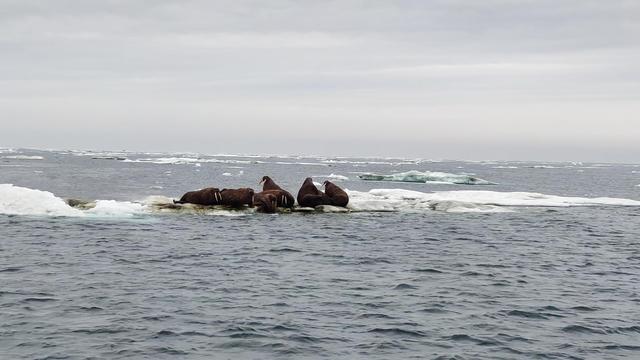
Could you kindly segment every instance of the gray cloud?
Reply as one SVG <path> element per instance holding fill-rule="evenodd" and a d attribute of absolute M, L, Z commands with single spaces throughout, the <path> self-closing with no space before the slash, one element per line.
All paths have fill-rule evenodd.
<path fill-rule="evenodd" d="M 109 148 L 219 152 L 311 153 L 420 156 L 425 157 L 564 159 L 608 161 L 637 161 L 640 150 L 640 45 L 640 4 L 636 1 L 268 1 L 1 1 L 0 6 L 0 107 L 2 111 L 0 145 L 11 146 Z"/>

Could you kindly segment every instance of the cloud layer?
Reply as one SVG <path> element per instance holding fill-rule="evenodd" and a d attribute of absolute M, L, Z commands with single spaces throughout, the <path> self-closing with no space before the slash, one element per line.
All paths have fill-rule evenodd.
<path fill-rule="evenodd" d="M 640 4 L 636 1 L 298 1 L 55 1 L 4 0 L 0 5 L 0 105 L 2 109 L 0 145 L 69 148 L 124 148 L 138 150 L 182 150 L 208 152 L 317 153 L 352 155 L 399 155 L 450 158 L 506 158 L 632 161 L 640 156 L 640 34 Z"/>

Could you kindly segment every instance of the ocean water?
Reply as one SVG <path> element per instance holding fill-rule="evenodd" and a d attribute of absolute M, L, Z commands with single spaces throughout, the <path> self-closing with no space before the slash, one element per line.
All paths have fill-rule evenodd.
<path fill-rule="evenodd" d="M 0 155 L 0 359 L 170 358 L 237 359 L 294 358 L 545 359 L 636 359 L 640 353 L 640 164 L 615 164 L 435 161 L 418 159 L 381 159 L 165 154 L 17 150 L 2 149 Z M 219 209 L 167 209 L 160 206 L 185 192 L 207 186 L 259 188 L 258 180 L 266 174 L 294 194 L 307 175 L 319 183 L 329 178 L 348 190 L 352 200 L 349 213 L 290 213 L 270 214 Z M 426 183 L 363 181 L 358 174 L 393 175 L 413 171 L 452 174 Z M 495 185 L 451 184 L 447 179 L 473 176 Z M 68 207 L 67 198 L 91 202 L 89 209 Z"/>

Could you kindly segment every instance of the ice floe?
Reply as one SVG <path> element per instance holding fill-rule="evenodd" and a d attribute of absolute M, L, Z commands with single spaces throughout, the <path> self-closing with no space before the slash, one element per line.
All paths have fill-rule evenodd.
<path fill-rule="evenodd" d="M 370 181 L 387 181 L 406 182 L 429 183 L 444 183 L 453 184 L 476 185 L 490 185 L 495 183 L 466 174 L 456 174 L 441 172 L 434 172 L 428 171 L 422 172 L 413 170 L 407 172 L 392 174 L 391 175 L 365 174 L 358 175 L 359 179 Z"/>
<path fill-rule="evenodd" d="M 312 177 L 319 178 L 324 178 L 332 180 L 343 181 L 349 180 L 350 179 L 346 176 L 332 173 L 329 175 L 316 175 Z"/>
<path fill-rule="evenodd" d="M 594 198 L 559 196 L 527 192 L 467 191 L 445 191 L 429 193 L 402 189 L 374 189 L 367 192 L 346 190 L 351 198 L 347 209 L 327 206 L 314 209 L 296 208 L 295 211 L 328 212 L 423 212 L 434 211 L 456 213 L 492 213 L 511 212 L 520 207 L 561 207 L 584 206 L 640 206 L 640 201 L 620 198 L 600 197 Z M 151 196 L 139 201 L 97 200 L 93 201 L 71 200 L 66 201 L 49 192 L 6 184 L 0 184 L 0 214 L 9 215 L 100 218 L 129 218 L 142 215 L 159 214 L 191 214 L 221 216 L 243 216 L 256 213 L 256 208 L 232 209 L 220 206 L 211 207 L 187 204 L 173 204 L 173 198 L 162 196 Z"/>
<path fill-rule="evenodd" d="M 5 159 L 24 160 L 42 160 L 45 158 L 41 156 L 21 155 L 8 155 L 7 156 L 3 156 L 1 157 Z"/>
<path fill-rule="evenodd" d="M 137 163 L 148 163 L 164 165 L 182 165 L 187 164 L 210 163 L 239 164 L 249 164 L 252 162 L 248 160 L 222 159 L 208 158 L 176 157 L 162 157 L 158 158 L 149 158 L 127 159 L 122 162 Z"/>
<path fill-rule="evenodd" d="M 130 217 L 143 213 L 147 210 L 143 204 L 128 202 L 122 202 L 111 200 L 98 200 L 94 202 L 74 202 L 79 207 L 73 207 L 63 199 L 55 196 L 52 192 L 38 190 L 6 184 L 0 184 L 0 214 L 9 215 L 56 216 L 71 217 Z"/>
<path fill-rule="evenodd" d="M 605 205 L 612 206 L 640 206 L 640 201 L 628 199 L 604 197 L 595 198 L 573 197 L 567 197 L 527 192 L 466 191 L 448 191 L 427 193 L 401 189 L 374 189 L 367 192 L 349 191 L 350 201 L 348 207 L 355 211 L 412 211 L 430 209 L 451 212 L 498 212 L 513 211 L 508 207 L 560 207 Z"/>

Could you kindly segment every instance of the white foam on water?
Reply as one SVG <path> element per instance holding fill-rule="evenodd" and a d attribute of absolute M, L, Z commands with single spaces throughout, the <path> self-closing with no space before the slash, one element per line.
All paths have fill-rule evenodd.
<path fill-rule="evenodd" d="M 603 197 L 595 198 L 573 197 L 567 197 L 527 192 L 466 191 L 451 191 L 427 193 L 401 189 L 373 189 L 368 192 L 348 191 L 350 199 L 348 207 L 355 211 L 406 211 L 437 210 L 451 212 L 498 212 L 513 211 L 507 207 L 560 207 L 605 205 L 610 206 L 640 206 L 640 201 L 628 199 Z"/>
<path fill-rule="evenodd" d="M 387 181 L 406 182 L 429 183 L 461 184 L 468 185 L 489 185 L 496 184 L 468 174 L 456 174 L 441 172 L 434 172 L 428 171 L 422 172 L 413 170 L 407 172 L 391 174 L 392 175 L 364 174 L 358 175 L 359 179 L 370 181 Z"/>
<path fill-rule="evenodd" d="M 222 174 L 222 176 L 226 176 L 230 177 L 233 176 L 231 173 L 226 172 Z"/>
<path fill-rule="evenodd" d="M 44 157 L 40 156 L 20 155 L 8 155 L 7 156 L 3 156 L 1 157 L 5 159 L 24 160 L 44 160 Z"/>

